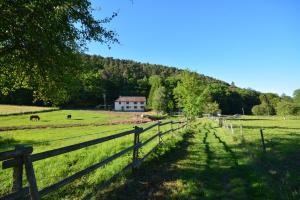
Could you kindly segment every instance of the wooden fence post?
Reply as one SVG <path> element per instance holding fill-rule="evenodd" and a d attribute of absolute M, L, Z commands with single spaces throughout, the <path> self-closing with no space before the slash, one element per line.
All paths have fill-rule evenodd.
<path fill-rule="evenodd" d="M 231 125 L 230 123 L 231 133 L 234 134 L 234 131 L 232 123 Z"/>
<path fill-rule="evenodd" d="M 133 128 L 135 129 L 134 132 L 134 142 L 133 157 L 133 170 L 137 168 L 139 164 L 139 152 L 140 136 L 139 138 L 140 134 L 141 128 L 140 128 L 136 126 Z"/>
<path fill-rule="evenodd" d="M 162 140 L 161 135 L 160 126 L 161 122 L 158 122 L 157 128 L 158 126 L 157 130 L 159 135 L 159 144 L 161 144 Z"/>
<path fill-rule="evenodd" d="M 37 185 L 33 165 L 31 160 L 31 156 L 29 155 L 25 156 L 24 155 L 23 161 L 25 165 L 27 179 L 29 184 L 30 193 L 31 197 L 32 200 L 39 200 L 41 199 L 40 196 Z"/>
<path fill-rule="evenodd" d="M 31 159 L 32 147 L 26 147 L 23 149 L 27 148 L 31 148 L 31 152 L 28 154 L 23 155 L 23 162 L 25 166 L 26 176 L 29 184 L 29 188 L 31 199 L 32 200 L 40 200 L 41 198 L 38 189 L 37 185 L 36 180 L 35 174 L 33 166 Z"/>
<path fill-rule="evenodd" d="M 261 139 L 263 150 L 264 154 L 266 152 L 265 139 L 264 141 L 263 129 L 260 129 Z"/>
<path fill-rule="evenodd" d="M 219 127 L 223 127 L 223 118 L 221 117 L 219 117 Z"/>
<path fill-rule="evenodd" d="M 23 163 L 22 156 L 15 158 L 17 160 L 17 164 L 13 169 L 13 182 L 12 191 L 14 192 L 18 192 L 22 190 L 23 180 Z M 16 145 L 15 148 L 15 150 L 22 149 L 24 148 L 24 145 Z"/>

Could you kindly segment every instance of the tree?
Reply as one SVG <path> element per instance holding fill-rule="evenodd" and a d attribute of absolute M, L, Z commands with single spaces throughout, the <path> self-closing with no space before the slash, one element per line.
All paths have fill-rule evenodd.
<path fill-rule="evenodd" d="M 210 114 L 215 114 L 220 111 L 219 104 L 216 102 L 209 102 L 211 103 L 207 103 L 204 109 L 204 112 Z"/>
<path fill-rule="evenodd" d="M 265 104 L 259 104 L 261 105 L 257 105 L 252 108 L 252 113 L 255 115 L 268 115 L 269 111 L 269 109 L 267 105 Z"/>
<path fill-rule="evenodd" d="M 79 1 L 67 0 L 63 1 L 57 0 L 32 1 L 32 0 L 17 1 L 3 0 L 0 5 L 0 64 L 0 86 L 2 94 L 7 94 L 19 88 L 28 88 L 34 91 L 35 97 L 46 102 L 50 101 L 60 103 L 68 100 L 73 87 L 74 80 L 80 71 L 80 61 L 78 53 L 84 50 L 87 41 L 96 41 L 109 44 L 118 41 L 114 32 L 106 29 L 104 25 L 112 20 L 116 14 L 102 20 L 96 20 L 92 15 L 91 3 L 87 0 L 77 0 Z"/>
<path fill-rule="evenodd" d="M 275 109 L 277 105 L 278 102 L 280 102 L 280 98 L 277 94 L 269 93 L 264 93 L 259 96 L 262 106 L 261 105 L 261 110 L 265 110 L 266 112 L 265 111 L 264 115 L 274 115 L 276 114 L 276 110 Z"/>
<path fill-rule="evenodd" d="M 154 94 L 156 90 L 160 87 L 161 87 L 162 81 L 160 77 L 161 76 L 155 75 L 154 75 L 149 78 L 149 82 L 151 86 L 151 87 L 148 98 L 148 102 L 147 104 L 148 108 L 152 108 L 153 110 L 153 104 L 155 100 L 154 99 Z"/>
<path fill-rule="evenodd" d="M 180 75 L 180 80 L 177 86 L 174 90 L 174 95 L 178 105 L 178 107 L 183 109 L 185 115 L 189 118 L 193 118 L 203 113 L 204 109 L 205 103 L 208 97 L 207 95 L 207 91 L 205 91 L 206 87 L 203 82 L 204 81 L 199 80 L 199 78 L 196 73 L 192 73 L 187 71 L 185 71 Z"/>
<path fill-rule="evenodd" d="M 292 97 L 287 95 L 284 93 L 280 96 L 280 97 L 282 101 L 293 102 L 294 101 Z"/>
<path fill-rule="evenodd" d="M 153 109 L 158 112 L 165 112 L 167 110 L 166 99 L 166 91 L 165 87 L 161 86 L 155 90 L 153 95 L 152 106 Z"/>
<path fill-rule="evenodd" d="M 283 116 L 284 116 L 285 119 L 288 115 L 296 115 L 297 113 L 297 107 L 295 103 L 286 101 L 282 101 L 278 103 L 276 109 L 278 115 Z"/>
<path fill-rule="evenodd" d="M 293 96 L 294 101 L 299 107 L 300 105 L 300 89 L 298 89 L 294 91 Z"/>

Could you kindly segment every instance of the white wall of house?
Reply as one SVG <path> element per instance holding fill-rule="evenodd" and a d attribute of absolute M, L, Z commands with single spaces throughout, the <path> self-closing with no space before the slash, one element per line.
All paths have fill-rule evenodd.
<path fill-rule="evenodd" d="M 115 110 L 118 111 L 134 111 L 138 112 L 139 111 L 143 111 L 145 110 L 145 106 L 146 102 L 142 103 L 144 102 L 115 102 Z"/>

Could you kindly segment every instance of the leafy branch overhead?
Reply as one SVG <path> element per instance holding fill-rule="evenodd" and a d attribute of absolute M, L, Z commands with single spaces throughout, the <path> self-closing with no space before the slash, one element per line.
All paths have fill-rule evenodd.
<path fill-rule="evenodd" d="M 106 29 L 104 26 L 112 20 L 117 14 L 113 12 L 112 16 L 99 20 L 95 19 L 92 14 L 91 3 L 87 0 L 65 0 L 67 1 L 54 0 L 32 1 L 33 0 L 17 1 L 3 0 L 0 5 L 0 75 L 0 84 L 2 93 L 7 93 L 15 89 L 25 87 L 33 88 L 36 93 L 37 97 L 44 100 L 57 93 L 61 95 L 66 92 L 72 82 L 72 78 L 80 68 L 79 60 L 77 54 L 85 49 L 88 41 L 96 41 L 107 44 L 118 43 L 116 32 Z"/>

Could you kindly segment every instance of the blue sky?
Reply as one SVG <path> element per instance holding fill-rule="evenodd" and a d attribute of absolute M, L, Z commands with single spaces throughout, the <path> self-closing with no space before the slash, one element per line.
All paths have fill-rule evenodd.
<path fill-rule="evenodd" d="M 234 81 L 239 87 L 250 88 L 265 92 L 285 93 L 291 96 L 295 89 L 300 88 L 300 1 L 296 0 L 132 0 L 94 0 L 91 5 L 95 8 L 94 15 L 98 19 L 111 15 L 113 11 L 118 11 L 118 15 L 107 27 L 116 31 L 119 35 L 120 45 L 113 45 L 110 50 L 104 45 L 93 42 L 88 45 L 89 49 L 87 53 L 111 57 L 129 59 L 142 62 L 185 68 L 229 82 Z"/>

